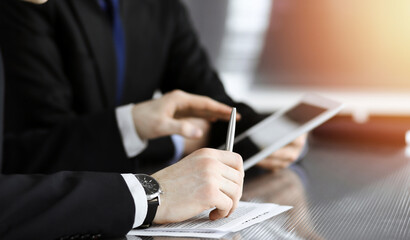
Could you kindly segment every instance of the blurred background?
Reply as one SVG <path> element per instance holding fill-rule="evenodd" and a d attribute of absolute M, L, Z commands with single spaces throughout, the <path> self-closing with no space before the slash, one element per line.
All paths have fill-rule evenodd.
<path fill-rule="evenodd" d="M 346 107 L 342 114 L 344 121 L 352 119 L 353 128 L 377 131 L 381 134 L 400 133 L 400 140 L 404 139 L 404 132 L 410 129 L 410 0 L 348 0 L 340 1 L 318 0 L 303 1 L 289 0 L 183 0 L 187 6 L 202 43 L 207 50 L 212 63 L 218 71 L 228 91 L 235 99 L 244 101 L 263 112 L 271 112 L 293 103 L 307 92 L 314 92 L 346 103 Z M 346 126 L 340 127 L 346 130 Z"/>
<path fill-rule="evenodd" d="M 281 106 L 288 101 L 295 100 L 295 96 L 304 92 L 318 92 L 349 103 L 348 110 L 387 114 L 410 114 L 410 1 L 404 0 L 348 0 L 340 1 L 318 0 L 305 1 L 287 0 L 184 0 L 188 8 L 201 40 L 207 50 L 214 65 L 218 70 L 230 93 L 238 99 L 244 99 L 259 109 L 271 110 Z"/>

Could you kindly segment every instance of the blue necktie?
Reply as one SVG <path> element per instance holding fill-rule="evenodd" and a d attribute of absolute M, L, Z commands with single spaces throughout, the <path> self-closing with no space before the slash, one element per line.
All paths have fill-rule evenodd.
<path fill-rule="evenodd" d="M 117 69 L 117 74 L 116 95 L 116 106 L 121 105 L 125 76 L 126 56 L 125 41 L 124 32 L 121 19 L 120 13 L 119 2 L 121 0 L 99 0 L 99 3 L 102 9 L 109 15 L 112 25 L 112 31 L 115 51 L 116 55 Z"/>

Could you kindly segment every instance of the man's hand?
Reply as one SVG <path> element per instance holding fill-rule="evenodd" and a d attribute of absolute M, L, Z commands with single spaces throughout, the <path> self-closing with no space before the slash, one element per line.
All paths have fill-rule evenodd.
<path fill-rule="evenodd" d="M 205 119 L 209 121 L 224 120 L 228 121 L 229 119 L 232 108 L 226 105 L 213 100 L 208 97 L 190 94 L 184 92 L 179 90 L 176 90 L 158 99 L 152 100 L 137 104 L 133 107 L 133 118 L 136 130 L 140 138 L 144 140 L 175 134 L 178 134 L 186 138 L 197 139 L 203 136 L 203 131 L 198 127 L 188 121 L 184 120 L 184 118 L 195 117 Z"/>
<path fill-rule="evenodd" d="M 161 196 L 161 204 L 158 208 L 154 222 L 159 224 L 182 221 L 197 215 L 205 210 L 216 207 L 210 214 L 210 219 L 214 220 L 226 217 L 235 209 L 242 195 L 244 173 L 242 159 L 238 154 L 226 151 L 210 149 L 200 149 L 177 163 L 154 174 L 153 177 L 159 182 L 164 193 Z"/>
<path fill-rule="evenodd" d="M 299 137 L 296 140 L 284 147 L 280 149 L 273 153 L 265 159 L 258 163 L 257 166 L 274 171 L 280 170 L 281 169 L 286 168 L 296 161 L 302 152 L 304 146 L 306 142 L 307 136 L 308 135 L 303 135 Z"/>

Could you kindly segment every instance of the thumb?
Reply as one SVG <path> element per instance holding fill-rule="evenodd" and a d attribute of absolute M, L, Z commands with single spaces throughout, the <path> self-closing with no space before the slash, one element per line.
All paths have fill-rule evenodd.
<path fill-rule="evenodd" d="M 184 120 L 181 120 L 171 119 L 165 127 L 169 128 L 166 130 L 172 134 L 178 134 L 184 137 L 189 138 L 199 138 L 203 136 L 203 131 L 198 127 L 188 121 Z"/>

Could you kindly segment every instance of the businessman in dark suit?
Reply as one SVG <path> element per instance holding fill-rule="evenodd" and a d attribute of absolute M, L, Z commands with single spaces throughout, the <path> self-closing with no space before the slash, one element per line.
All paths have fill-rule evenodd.
<path fill-rule="evenodd" d="M 177 89 L 196 94 L 204 95 L 238 108 L 243 117 L 237 126 L 239 133 L 263 118 L 244 104 L 235 103 L 226 93 L 217 75 L 211 66 L 191 26 L 185 9 L 178 0 L 55 0 L 39 7 L 14 0 L 2 0 L 0 4 L 0 32 L 0 43 L 3 48 L 8 79 L 6 97 L 6 136 L 29 132 L 49 138 L 48 145 L 38 142 L 32 142 L 19 152 L 19 160 L 5 161 L 4 172 L 50 172 L 66 170 L 132 171 L 157 160 L 162 163 L 177 159 L 195 149 L 205 146 L 216 147 L 223 143 L 226 131 L 226 122 L 220 122 L 200 125 L 205 129 L 201 141 L 194 141 L 174 135 L 149 141 L 148 145 L 141 141 L 133 128 L 139 118 L 131 104 L 150 100 L 157 89 L 164 93 Z M 285 167 L 296 159 L 303 145 L 303 140 L 281 150 L 262 166 L 272 169 Z M 92 164 L 85 159 L 99 159 Z M 5 157 L 9 154 L 6 147 Z"/>
<path fill-rule="evenodd" d="M 207 149 L 203 149 L 192 154 L 172 166 L 157 172 L 153 176 L 159 183 L 163 192 L 159 197 L 161 202 L 157 209 L 151 207 L 145 194 L 145 187 L 131 174 L 79 172 L 63 172 L 50 175 L 0 175 L 0 238 L 5 240 L 12 239 L 97 239 L 123 236 L 131 229 L 149 221 L 156 223 L 177 222 L 185 220 L 196 215 L 202 211 L 216 206 L 216 210 L 210 214 L 210 219 L 218 219 L 226 216 L 234 210 L 242 194 L 243 174 L 242 160 L 239 155 L 230 152 Z M 2 64 L 0 55 L 0 131 L 3 121 L 3 97 L 4 85 Z M 24 136 L 15 135 L 6 139 L 15 149 L 19 149 L 25 140 Z M 150 131 L 145 130 L 146 134 L 158 134 L 158 130 Z M 156 106 L 164 106 L 160 101 L 156 101 Z M 169 121 L 164 121 L 165 128 L 169 127 Z M 0 133 L 0 144 L 2 141 L 2 134 Z M 153 220 L 149 220 L 147 216 L 152 216 Z M 1 162 L 1 147 L 0 149 L 0 164 Z M 37 138 L 43 136 L 35 134 Z M 167 101 L 172 102 L 172 98 Z"/>

